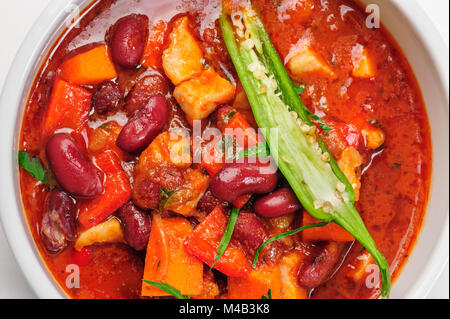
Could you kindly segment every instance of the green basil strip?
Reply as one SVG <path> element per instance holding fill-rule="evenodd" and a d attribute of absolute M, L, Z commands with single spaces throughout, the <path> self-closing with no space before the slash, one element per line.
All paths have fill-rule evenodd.
<path fill-rule="evenodd" d="M 146 283 L 169 294 L 178 299 L 190 299 L 190 296 L 186 296 L 182 295 L 180 291 L 177 289 L 168 284 L 159 282 L 154 282 L 152 281 L 142 280 Z"/>
<path fill-rule="evenodd" d="M 323 227 L 330 223 L 327 222 L 321 222 L 323 223 L 318 223 L 304 226 L 294 230 L 284 233 L 278 235 L 271 238 L 262 244 L 258 249 L 255 255 L 252 267 L 255 269 L 260 254 L 263 248 L 268 244 L 278 240 L 298 233 L 307 229 L 319 227 Z"/>
<path fill-rule="evenodd" d="M 220 259 L 227 248 L 229 244 L 234 231 L 235 225 L 240 212 L 240 210 L 236 208 L 233 208 L 231 215 L 230 215 L 226 229 L 223 235 L 219 245 L 215 261 L 211 268 L 212 269 Z"/>
<path fill-rule="evenodd" d="M 265 295 L 264 295 L 260 298 L 264 300 L 267 299 L 272 299 L 272 294 L 271 289 L 269 289 L 266 297 Z"/>

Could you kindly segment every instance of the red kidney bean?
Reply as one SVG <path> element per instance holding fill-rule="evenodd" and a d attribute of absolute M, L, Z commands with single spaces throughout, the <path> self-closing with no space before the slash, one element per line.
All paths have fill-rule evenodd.
<path fill-rule="evenodd" d="M 121 220 L 124 227 L 124 231 L 125 239 L 130 246 L 136 250 L 139 251 L 146 249 L 148 242 L 150 234 L 151 226 L 151 221 L 149 215 L 135 206 L 130 202 L 118 210 L 118 215 Z"/>
<path fill-rule="evenodd" d="M 250 249 L 255 250 L 269 238 L 269 234 L 261 222 L 256 215 L 250 212 L 242 211 L 237 219 L 233 234 L 233 237 Z"/>
<path fill-rule="evenodd" d="M 128 16 L 124 17 L 117 21 L 113 28 L 113 32 L 110 40 L 111 54 L 113 61 L 125 68 L 134 68 L 140 61 L 144 52 L 146 44 L 148 31 L 147 32 L 148 27 L 144 17 L 132 14 Z"/>
<path fill-rule="evenodd" d="M 118 84 L 114 82 L 110 81 L 106 81 L 99 85 L 96 92 L 94 94 L 91 101 L 91 107 L 93 107 L 97 113 L 103 115 L 108 113 L 116 109 L 119 102 L 122 97 L 122 94 Z"/>
<path fill-rule="evenodd" d="M 256 159 L 247 158 L 245 162 L 228 164 L 218 173 L 213 177 L 210 187 L 213 194 L 220 199 L 231 202 L 243 195 L 250 194 L 264 194 L 273 191 L 277 185 L 278 179 L 275 169 L 268 163 L 263 163 Z"/>
<path fill-rule="evenodd" d="M 135 181 L 133 185 L 133 189 L 132 198 L 134 203 L 139 207 L 143 209 L 158 209 L 160 204 L 161 194 L 160 192 L 161 188 L 159 184 L 154 182 L 149 179 L 145 178 L 140 178 L 138 177 Z"/>
<path fill-rule="evenodd" d="M 254 256 L 257 250 L 263 243 L 269 239 L 270 234 L 256 215 L 247 211 L 241 211 L 237 220 L 236 223 L 233 234 L 233 238 L 242 243 L 249 255 Z M 261 259 L 275 263 L 280 254 L 279 246 L 275 243 L 269 243 L 263 250 L 260 255 Z"/>
<path fill-rule="evenodd" d="M 278 217 L 292 213 L 299 210 L 302 207 L 296 196 L 294 192 L 288 187 L 284 187 L 268 195 L 257 200 L 254 205 L 254 209 L 255 213 L 263 217 L 273 218 L 274 217 Z"/>
<path fill-rule="evenodd" d="M 64 190 L 73 195 L 88 198 L 93 197 L 102 193 L 103 187 L 99 172 L 83 154 L 73 138 L 69 135 L 61 133 L 54 135 L 48 140 L 46 148 L 46 154 L 51 168 L 59 184 Z"/>
<path fill-rule="evenodd" d="M 158 74 L 151 74 L 153 75 L 146 76 L 140 79 L 133 87 L 128 95 L 126 99 L 126 103 L 125 107 L 129 115 L 134 115 L 136 111 L 142 108 L 144 104 L 148 102 L 151 97 L 157 95 L 161 95 L 166 96 L 169 92 L 169 84 L 167 80 L 162 76 Z"/>
<path fill-rule="evenodd" d="M 122 130 L 117 139 L 116 144 L 123 150 L 130 153 L 134 153 L 145 149 L 162 130 L 168 119 L 169 113 L 168 106 L 164 97 L 160 95 L 157 95 L 152 97 L 142 109 L 131 119 L 129 121 Z"/>
<path fill-rule="evenodd" d="M 329 242 L 324 246 L 322 250 L 316 258 L 310 263 L 306 263 L 299 269 L 298 278 L 298 283 L 305 288 L 310 289 L 314 288 L 318 286 L 327 280 L 331 275 L 339 259 L 344 246 L 335 242 Z"/>
<path fill-rule="evenodd" d="M 229 206 L 228 203 L 215 197 L 212 193 L 210 189 L 209 188 L 201 198 L 197 206 L 197 209 L 201 211 L 209 214 L 215 207 L 220 206 L 224 208 L 226 208 Z"/>
<path fill-rule="evenodd" d="M 68 241 L 72 241 L 76 239 L 76 226 L 75 222 L 76 216 L 75 204 L 71 197 L 66 193 L 60 190 L 55 189 L 48 195 L 41 225 L 41 234 L 44 245 L 49 252 L 54 253 L 58 252 L 66 247 Z"/>

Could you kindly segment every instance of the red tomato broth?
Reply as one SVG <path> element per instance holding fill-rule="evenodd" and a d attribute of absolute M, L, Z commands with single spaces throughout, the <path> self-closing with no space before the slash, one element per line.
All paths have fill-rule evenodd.
<path fill-rule="evenodd" d="M 308 108 L 320 116 L 325 116 L 346 123 L 354 123 L 356 114 L 365 121 L 374 120 L 381 126 L 386 136 L 383 152 L 375 157 L 375 152 L 364 150 L 364 165 L 368 165 L 373 155 L 373 161 L 362 177 L 361 195 L 357 207 L 378 247 L 388 260 L 394 278 L 399 274 L 413 246 L 421 225 L 427 202 L 431 171 L 431 153 L 430 130 L 425 108 L 418 84 L 408 63 L 398 47 L 385 29 L 370 30 L 363 26 L 365 14 L 353 1 L 339 0 L 329 4 L 325 11 L 318 0 L 304 1 L 306 10 L 288 11 L 291 18 L 279 20 L 284 11 L 273 7 L 273 2 L 278 2 L 282 9 L 289 1 L 254 0 L 254 4 L 259 11 L 274 44 L 283 59 L 288 56 L 292 45 L 296 44 L 309 25 L 313 36 L 312 47 L 328 62 L 336 76 L 332 78 L 313 73 L 302 76 L 302 81 L 307 86 L 301 97 Z M 90 43 L 103 41 L 107 26 L 112 24 L 122 16 L 132 13 L 147 14 L 150 18 L 150 27 L 162 19 L 170 24 L 173 15 L 186 12 L 193 18 L 193 30 L 203 47 L 210 48 L 208 57 L 217 70 L 222 65 L 227 72 L 236 77 L 217 28 L 205 28 L 205 23 L 214 22 L 214 10 L 208 7 L 204 14 L 191 10 L 198 1 L 172 1 L 167 11 L 154 10 L 155 4 L 139 5 L 128 7 L 125 0 L 107 0 L 95 4 L 86 10 L 79 27 L 66 32 L 45 61 L 33 87 L 23 119 L 20 148 L 34 155 L 42 154 L 40 130 L 42 121 L 50 95 L 56 71 L 71 50 Z M 40 241 L 40 222 L 48 190 L 21 169 L 20 180 L 23 202 L 30 227 L 41 254 L 53 276 L 71 298 L 139 298 L 143 269 L 143 255 L 122 244 L 92 246 L 92 260 L 81 268 L 81 289 L 66 289 L 65 282 L 67 277 L 66 266 L 73 263 L 74 249 L 70 246 L 60 254 L 54 255 L 48 253 Z M 360 244 L 353 244 L 342 265 L 332 279 L 310 292 L 313 298 L 365 298 L 377 296 L 377 290 L 366 288 L 363 282 L 354 282 L 348 279 L 347 272 L 363 250 Z M 351 47 L 357 43 L 365 45 L 371 53 L 371 57 L 377 61 L 375 80 L 353 78 L 345 94 L 341 95 L 342 88 L 347 85 L 351 74 Z M 126 95 L 137 78 L 146 72 L 143 67 L 136 70 L 118 70 L 118 82 L 123 86 Z M 345 5 L 355 10 L 348 13 L 351 17 L 342 22 L 339 14 L 339 5 Z M 327 18 L 332 12 L 336 16 L 333 21 L 337 29 L 331 30 Z M 170 121 L 186 121 L 177 112 Z M 87 90 L 94 92 L 94 88 L 87 86 Z M 326 97 L 326 108 L 322 101 Z M 361 105 L 371 105 L 365 108 Z"/>

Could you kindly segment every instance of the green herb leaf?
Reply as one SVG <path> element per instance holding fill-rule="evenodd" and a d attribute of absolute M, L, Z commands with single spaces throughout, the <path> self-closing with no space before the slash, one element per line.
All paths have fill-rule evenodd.
<path fill-rule="evenodd" d="M 295 92 L 299 95 L 301 95 L 304 91 L 306 89 L 306 85 L 304 84 L 300 84 L 298 85 L 294 85 Z"/>
<path fill-rule="evenodd" d="M 305 226 L 299 228 L 285 233 L 280 234 L 271 238 L 262 244 L 258 249 L 255 255 L 253 263 L 253 268 L 255 269 L 260 254 L 263 248 L 268 244 L 275 241 L 279 240 L 279 239 L 293 235 L 307 229 L 326 226 L 329 222 L 320 222 L 322 223 L 318 223 Z"/>
<path fill-rule="evenodd" d="M 234 231 L 235 225 L 240 212 L 240 210 L 234 207 L 228 221 L 227 227 L 223 235 L 219 245 L 215 261 L 211 268 L 212 270 L 216 264 L 222 256 L 229 244 Z"/>
<path fill-rule="evenodd" d="M 161 188 L 160 193 L 161 197 L 160 206 L 159 205 L 160 210 L 164 210 L 165 206 L 166 207 L 169 200 L 176 192 L 177 191 L 169 191 L 164 188 Z"/>
<path fill-rule="evenodd" d="M 331 130 L 331 128 L 319 117 L 307 109 L 305 109 L 306 113 L 316 121 L 325 133 Z"/>
<path fill-rule="evenodd" d="M 272 294 L 271 289 L 269 289 L 266 297 L 264 294 L 261 298 L 262 299 L 272 299 Z"/>
<path fill-rule="evenodd" d="M 28 153 L 23 151 L 19 151 L 18 157 L 18 161 L 22 168 L 29 173 L 35 178 L 40 181 L 45 185 L 48 186 L 48 176 L 47 172 L 43 167 L 38 157 L 32 157 L 32 159 Z"/>
<path fill-rule="evenodd" d="M 230 113 L 226 115 L 226 120 L 229 121 L 235 116 L 237 112 L 235 111 L 234 111 L 230 112 Z"/>
<path fill-rule="evenodd" d="M 251 157 L 265 158 L 269 156 L 270 156 L 270 151 L 269 147 L 266 143 L 262 143 L 253 147 L 243 151 L 237 155 L 237 159 Z"/>
<path fill-rule="evenodd" d="M 168 284 L 164 283 L 150 281 L 144 280 L 142 280 L 146 283 L 169 294 L 178 299 L 190 299 L 190 296 L 186 296 L 182 295 L 180 291 L 177 289 Z"/>

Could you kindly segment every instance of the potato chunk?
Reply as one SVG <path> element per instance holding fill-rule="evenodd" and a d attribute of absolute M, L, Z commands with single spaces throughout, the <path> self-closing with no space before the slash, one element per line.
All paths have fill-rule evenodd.
<path fill-rule="evenodd" d="M 170 37 L 170 45 L 163 53 L 162 59 L 164 71 L 175 86 L 201 73 L 203 69 L 202 61 L 203 57 L 203 54 L 200 47 L 190 31 L 188 26 L 189 22 L 188 17 L 182 17 L 175 21 Z"/>
<path fill-rule="evenodd" d="M 307 290 L 299 285 L 297 279 L 299 269 L 301 265 L 304 260 L 304 255 L 299 252 L 294 250 L 283 257 L 280 263 L 281 285 L 281 297 L 284 299 L 307 299 Z"/>
<path fill-rule="evenodd" d="M 385 135 L 383 131 L 377 127 L 373 126 L 370 126 L 366 128 L 361 130 L 361 132 L 364 137 L 366 145 L 367 148 L 372 149 L 376 149 L 383 145 L 385 141 Z"/>
<path fill-rule="evenodd" d="M 180 189 L 176 190 L 167 200 L 164 204 L 164 209 L 180 214 L 186 217 L 192 216 L 196 214 L 196 208 L 199 201 L 208 188 L 210 183 L 210 177 L 202 173 L 201 169 L 188 169 L 184 175 L 184 182 Z"/>
<path fill-rule="evenodd" d="M 227 80 L 222 78 L 219 74 L 215 72 L 213 68 L 209 68 L 198 76 L 177 86 L 174 91 L 174 96 L 187 116 L 189 121 L 197 120 L 201 120 L 209 116 L 219 105 L 227 103 L 233 99 L 236 91 L 235 86 Z"/>
<path fill-rule="evenodd" d="M 117 243 L 124 242 L 124 234 L 119 220 L 115 218 L 112 218 L 104 222 L 86 230 L 81 233 L 75 243 L 74 247 L 77 251 L 81 251 L 82 248 L 98 243 Z"/>
<path fill-rule="evenodd" d="M 370 78 L 375 76 L 375 68 L 372 61 L 369 56 L 368 49 L 359 44 L 358 44 L 353 47 L 352 52 L 352 56 L 353 70 L 352 72 L 353 76 L 363 78 Z"/>
<path fill-rule="evenodd" d="M 339 167 L 347 178 L 354 189 L 355 195 L 355 201 L 359 201 L 359 191 L 361 187 L 361 183 L 357 175 L 356 169 L 362 165 L 362 160 L 361 156 L 357 150 L 353 147 L 347 147 L 342 153 L 338 162 Z"/>
<path fill-rule="evenodd" d="M 291 74 L 295 79 L 300 81 L 300 76 L 305 73 L 320 72 L 330 76 L 334 76 L 333 72 L 323 59 L 315 52 L 311 48 L 307 47 L 297 53 L 288 61 L 287 66 Z"/>

